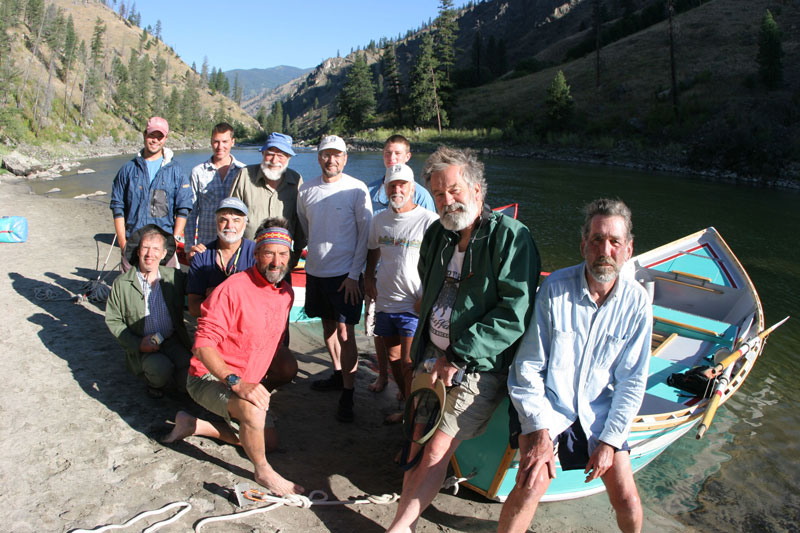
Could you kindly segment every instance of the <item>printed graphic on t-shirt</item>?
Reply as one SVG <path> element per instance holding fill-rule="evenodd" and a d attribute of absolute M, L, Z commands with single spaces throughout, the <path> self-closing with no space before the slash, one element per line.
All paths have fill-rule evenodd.
<path fill-rule="evenodd" d="M 445 280 L 432 308 L 429 326 L 429 338 L 440 350 L 446 350 L 450 343 L 450 319 L 457 296 L 462 265 L 463 265 L 464 253 L 456 250 L 446 269 Z"/>

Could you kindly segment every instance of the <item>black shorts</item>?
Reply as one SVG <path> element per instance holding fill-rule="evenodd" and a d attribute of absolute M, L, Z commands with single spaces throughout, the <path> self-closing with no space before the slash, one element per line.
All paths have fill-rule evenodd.
<path fill-rule="evenodd" d="M 347 324 L 356 324 L 360 321 L 362 312 L 364 291 L 363 276 L 359 276 L 358 284 L 362 295 L 358 300 L 355 305 L 345 302 L 345 291 L 339 289 L 343 281 L 347 278 L 347 273 L 341 276 L 322 278 L 307 274 L 306 281 L 305 311 L 308 317 L 325 319 Z"/>
<path fill-rule="evenodd" d="M 560 466 L 563 471 L 572 470 L 584 470 L 589 461 L 588 441 L 578 419 L 572 425 L 554 439 L 554 443 L 558 448 L 558 455 Z M 626 440 L 618 451 L 631 451 Z"/>

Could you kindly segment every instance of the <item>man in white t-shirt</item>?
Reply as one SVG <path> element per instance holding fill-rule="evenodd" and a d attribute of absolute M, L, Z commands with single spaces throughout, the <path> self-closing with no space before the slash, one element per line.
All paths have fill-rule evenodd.
<path fill-rule="evenodd" d="M 363 271 L 367 253 L 367 242 L 372 215 L 371 203 L 366 183 L 343 173 L 347 160 L 347 147 L 340 137 L 331 135 L 323 137 L 318 148 L 318 161 L 322 171 L 321 175 L 302 184 L 298 192 L 297 205 L 298 219 L 308 239 L 308 250 L 305 267 L 307 272 L 305 309 L 308 316 L 321 318 L 326 346 L 333 362 L 334 372 L 331 377 L 311 383 L 314 390 L 342 390 L 336 417 L 341 423 L 354 421 L 353 404 L 354 381 L 358 363 L 354 327 L 360 320 L 363 303 Z"/>
<path fill-rule="evenodd" d="M 426 230 L 439 216 L 413 202 L 415 183 L 412 169 L 404 164 L 396 164 L 387 168 L 384 185 L 390 208 L 374 215 L 370 230 L 365 281 L 365 290 L 368 297 L 376 301 L 376 314 L 375 333 L 382 341 L 388 355 L 390 368 L 403 398 L 409 397 L 413 365 L 410 355 L 411 346 L 418 322 L 419 303 L 422 295 L 421 281 L 417 268 L 421 243 Z M 402 413 L 395 413 L 386 418 L 387 422 L 395 423 L 402 420 Z"/>

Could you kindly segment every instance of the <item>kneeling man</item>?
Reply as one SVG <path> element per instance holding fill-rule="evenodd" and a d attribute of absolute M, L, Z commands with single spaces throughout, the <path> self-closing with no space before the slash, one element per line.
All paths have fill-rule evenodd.
<path fill-rule="evenodd" d="M 620 200 L 600 199 L 587 205 L 580 250 L 586 262 L 553 273 L 545 280 L 536 297 L 534 318 L 524 337 L 510 371 L 508 381 L 510 397 L 518 412 L 521 425 L 519 469 L 515 486 L 502 508 L 498 530 L 504 532 L 522 532 L 527 530 L 540 500 L 555 475 L 554 446 L 558 445 L 561 469 L 584 469 L 587 482 L 600 477 L 604 482 L 621 531 L 638 533 L 642 525 L 642 510 L 632 471 L 626 439 L 645 392 L 650 352 L 652 314 L 647 293 L 638 283 L 618 274 L 632 255 L 633 243 L 631 212 Z"/>
<path fill-rule="evenodd" d="M 163 439 L 166 444 L 193 435 L 206 436 L 241 445 L 254 466 L 254 480 L 278 496 L 305 491 L 302 487 L 280 476 L 268 463 L 265 454 L 277 446 L 277 435 L 268 413 L 271 389 L 292 379 L 297 371 L 297 364 L 290 352 L 281 344 L 293 298 L 292 287 L 284 280 L 291 256 L 292 240 L 284 218 L 272 218 L 264 221 L 255 232 L 255 266 L 230 277 L 215 289 L 202 305 L 186 389 L 195 401 L 210 411 L 224 418 L 227 423 L 204 421 L 182 411 L 177 413 L 175 429 Z"/>

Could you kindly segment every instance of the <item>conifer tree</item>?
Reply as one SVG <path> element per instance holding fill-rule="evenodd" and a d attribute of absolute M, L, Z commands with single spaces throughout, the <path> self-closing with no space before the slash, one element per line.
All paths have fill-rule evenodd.
<path fill-rule="evenodd" d="M 435 119 L 440 132 L 443 125 L 447 125 L 447 118 L 442 108 L 439 92 L 439 81 L 436 74 L 438 62 L 434 52 L 433 38 L 429 31 L 422 36 L 422 41 L 411 72 L 411 79 L 409 99 L 412 116 L 414 123 L 419 126 L 431 124 Z"/>
<path fill-rule="evenodd" d="M 13 58 L 11 55 L 11 45 L 12 41 L 8 29 L 16 23 L 16 8 L 10 2 L 4 1 L 0 6 L 0 86 L 6 88 L 0 92 L 0 104 L 5 105 L 12 87 L 12 83 L 16 76 Z"/>
<path fill-rule="evenodd" d="M 386 86 L 393 105 L 393 108 L 396 119 L 396 125 L 400 125 L 403 123 L 402 106 L 402 84 L 398 67 L 393 43 L 387 42 L 384 48 L 382 59 L 383 72 Z"/>
<path fill-rule="evenodd" d="M 352 128 L 357 130 L 363 128 L 369 121 L 373 120 L 376 106 L 375 89 L 370 70 L 363 55 L 359 53 L 355 58 L 354 62 L 347 74 L 345 82 L 338 98 L 339 114 L 346 118 L 347 124 Z"/>
<path fill-rule="evenodd" d="M 784 53 L 782 49 L 782 36 L 770 10 L 766 10 L 761 22 L 761 26 L 759 34 L 759 45 L 757 59 L 759 67 L 759 74 L 763 82 L 768 88 L 773 89 L 779 87 L 783 80 L 783 71 L 782 58 Z"/>
<path fill-rule="evenodd" d="M 545 103 L 548 125 L 554 129 L 563 129 L 567 124 L 573 112 L 574 104 L 570 91 L 570 87 L 567 83 L 563 71 L 559 70 L 548 89 Z"/>
<path fill-rule="evenodd" d="M 440 0 L 439 9 L 439 14 L 435 22 L 435 36 L 434 49 L 439 65 L 439 71 L 443 73 L 443 78 L 440 82 L 444 85 L 449 85 L 450 81 L 451 72 L 455 64 L 455 42 L 458 30 L 458 24 L 456 20 L 456 12 L 453 6 L 453 0 Z"/>

